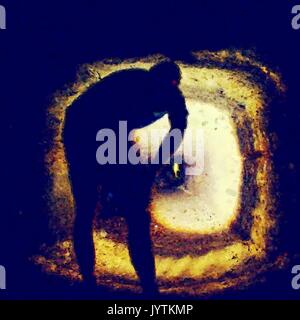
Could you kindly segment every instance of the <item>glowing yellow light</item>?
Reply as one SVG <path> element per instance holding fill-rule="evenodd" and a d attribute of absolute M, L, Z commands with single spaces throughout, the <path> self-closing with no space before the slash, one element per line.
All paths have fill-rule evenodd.
<path fill-rule="evenodd" d="M 176 178 L 178 178 L 180 173 L 180 167 L 178 163 L 175 163 L 173 166 L 173 171 Z"/>

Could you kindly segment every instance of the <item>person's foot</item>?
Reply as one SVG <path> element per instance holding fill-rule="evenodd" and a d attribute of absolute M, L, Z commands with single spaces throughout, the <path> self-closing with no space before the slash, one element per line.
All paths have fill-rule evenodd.
<path fill-rule="evenodd" d="M 143 297 L 148 300 L 155 300 L 159 299 L 160 293 L 158 288 L 155 284 L 154 286 L 148 287 L 143 289 Z"/>
<path fill-rule="evenodd" d="M 88 276 L 90 277 L 85 277 L 84 281 L 82 283 L 84 289 L 87 290 L 93 290 L 93 291 L 97 289 L 97 282 L 95 277 L 93 276 Z"/>

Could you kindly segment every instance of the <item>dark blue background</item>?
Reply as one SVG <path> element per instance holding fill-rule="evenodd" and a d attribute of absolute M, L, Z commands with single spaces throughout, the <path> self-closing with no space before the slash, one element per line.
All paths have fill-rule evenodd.
<path fill-rule="evenodd" d="M 269 64 L 279 69 L 288 88 L 286 108 L 272 111 L 271 125 L 280 138 L 275 156 L 277 170 L 280 174 L 281 209 L 284 213 L 279 241 L 281 249 L 289 252 L 293 259 L 289 265 L 300 264 L 299 233 L 299 147 L 300 54 L 300 32 L 291 28 L 291 8 L 298 1 L 260 1 L 256 0 L 208 1 L 162 1 L 158 2 L 144 1 L 139 2 L 82 0 L 76 1 L 24 1 L 10 0 L 0 2 L 7 8 L 7 30 L 0 32 L 0 42 L 1 154 L 1 182 L 3 199 L 0 205 L 1 224 L 0 263 L 9 269 L 9 286 L 14 297 L 33 297 L 37 291 L 48 291 L 47 296 L 60 298 L 75 296 L 64 291 L 56 280 L 43 279 L 27 262 L 27 257 L 35 251 L 41 241 L 47 239 L 47 225 L 43 195 L 45 184 L 42 163 L 41 137 L 45 126 L 45 110 L 48 96 L 74 78 L 79 64 L 99 60 L 106 57 L 130 57 L 143 56 L 154 53 L 161 53 L 174 58 L 186 58 L 191 50 L 232 48 L 255 49 L 258 55 Z M 217 298 L 287 298 L 300 299 L 300 293 L 292 290 L 290 285 L 291 277 L 289 266 L 286 270 L 269 274 L 267 283 L 254 286 L 243 292 L 229 292 Z M 290 161 L 297 165 L 295 170 L 288 169 Z"/>

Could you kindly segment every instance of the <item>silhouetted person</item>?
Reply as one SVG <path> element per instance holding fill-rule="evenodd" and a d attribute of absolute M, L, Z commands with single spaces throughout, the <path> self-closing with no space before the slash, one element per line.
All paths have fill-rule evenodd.
<path fill-rule="evenodd" d="M 186 128 L 188 114 L 184 98 L 178 86 L 181 79 L 180 69 L 174 62 L 164 61 L 152 67 L 149 71 L 142 69 L 129 69 L 122 71 L 114 72 L 92 87 L 84 94 L 67 110 L 64 134 L 64 141 L 69 167 L 69 172 L 76 208 L 76 217 L 74 231 L 74 247 L 81 272 L 86 283 L 95 285 L 94 269 L 95 259 L 94 247 L 92 235 L 92 227 L 96 203 L 98 198 L 97 187 L 100 184 L 107 190 L 118 196 L 119 209 L 126 220 L 128 227 L 128 243 L 131 260 L 139 277 L 144 293 L 150 294 L 158 292 L 155 277 L 155 266 L 150 233 L 150 219 L 147 209 L 157 166 L 151 174 L 141 165 L 99 165 L 96 161 L 96 151 L 100 144 L 96 140 L 96 133 L 103 128 L 113 128 L 117 134 L 119 121 L 128 121 L 128 133 L 133 129 L 145 127 L 168 113 L 171 129 L 179 129 L 183 133 Z M 176 151 L 179 146 L 174 143 L 172 153 Z"/>

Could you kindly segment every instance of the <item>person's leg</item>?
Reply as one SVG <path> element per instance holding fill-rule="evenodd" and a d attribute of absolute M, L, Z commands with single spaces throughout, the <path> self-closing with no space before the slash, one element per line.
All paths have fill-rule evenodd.
<path fill-rule="evenodd" d="M 152 249 L 152 245 L 150 225 L 151 221 L 150 217 L 148 213 L 145 208 L 137 208 L 131 207 L 131 210 L 136 211 L 129 213 L 126 217 L 128 228 L 128 243 L 129 251 L 132 263 L 135 269 L 140 280 L 141 285 L 143 289 L 144 294 L 152 296 L 158 295 L 158 290 L 156 282 L 155 265 L 155 261 Z"/>
<path fill-rule="evenodd" d="M 74 228 L 74 249 L 83 279 L 86 285 L 91 286 L 96 286 L 96 281 L 94 276 L 95 254 L 93 239 L 93 221 L 97 199 L 97 189 L 92 177 L 89 181 L 88 177 L 90 176 L 83 172 L 84 178 L 76 175 L 76 173 L 72 174 L 72 187 L 75 203 L 75 210 L 76 212 Z"/>

